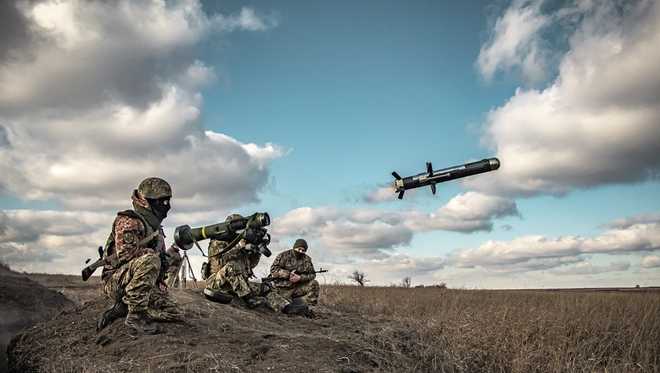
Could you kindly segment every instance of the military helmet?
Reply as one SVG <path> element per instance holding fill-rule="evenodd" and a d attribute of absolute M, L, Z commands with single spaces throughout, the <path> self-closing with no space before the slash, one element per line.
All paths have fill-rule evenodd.
<path fill-rule="evenodd" d="M 143 180 L 138 187 L 138 191 L 143 198 L 154 199 L 165 198 L 172 197 L 172 191 L 170 185 L 164 180 L 160 178 L 156 177 L 150 177 Z"/>

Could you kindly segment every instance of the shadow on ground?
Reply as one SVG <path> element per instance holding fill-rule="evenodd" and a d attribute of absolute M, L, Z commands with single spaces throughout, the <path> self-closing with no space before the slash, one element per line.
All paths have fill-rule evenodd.
<path fill-rule="evenodd" d="M 58 292 L 47 288 L 32 280 L 26 275 L 11 271 L 7 267 L 0 265 L 0 372 L 7 372 L 7 363 L 6 348 L 12 336 L 21 330 L 42 321 L 50 319 L 64 308 L 73 306 L 74 303 Z"/>

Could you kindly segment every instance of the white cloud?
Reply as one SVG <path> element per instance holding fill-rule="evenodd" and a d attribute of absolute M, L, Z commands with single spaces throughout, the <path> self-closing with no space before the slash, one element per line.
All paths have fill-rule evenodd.
<path fill-rule="evenodd" d="M 520 216 L 515 201 L 509 199 L 470 191 L 458 195 L 450 200 L 447 204 L 431 214 L 422 214 L 415 212 L 408 214 L 408 218 L 406 224 L 415 230 L 423 231 L 436 230 L 445 230 L 463 232 L 486 231 L 492 230 L 492 219 L 507 216 Z"/>
<path fill-rule="evenodd" d="M 86 258 L 95 258 L 97 247 L 104 244 L 114 218 L 113 214 L 85 212 L 42 211 L 30 210 L 7 210 L 0 212 L 0 260 L 11 265 L 13 269 L 29 271 L 56 273 L 79 273 Z"/>
<path fill-rule="evenodd" d="M 382 251 L 409 245 L 414 233 L 440 230 L 461 232 L 466 233 L 491 230 L 494 218 L 519 214 L 516 205 L 512 200 L 473 192 L 466 192 L 453 198 L 444 206 L 431 214 L 415 210 L 403 211 L 389 211 L 365 208 L 343 209 L 328 207 L 311 208 L 305 207 L 295 209 L 274 220 L 273 231 L 275 236 L 301 236 L 317 238 L 322 245 L 330 250 L 363 257 L 378 256 L 384 255 Z"/>
<path fill-rule="evenodd" d="M 97 246 L 104 244 L 115 217 L 114 213 L 22 210 L 0 210 L 0 259 L 20 271 L 78 274 L 82 268 L 86 258 L 95 258 Z M 391 253 L 377 257 L 361 258 L 344 258 L 329 256 L 317 247 L 312 245 L 309 252 L 314 258 L 316 268 L 332 269 L 328 276 L 333 280 L 345 280 L 346 274 L 356 268 L 367 270 L 374 280 L 382 279 L 382 283 L 387 283 L 386 278 L 405 276 L 424 276 L 445 266 L 445 258 L 416 258 L 398 253 Z M 166 225 L 167 244 L 171 244 L 173 227 L 180 224 L 196 225 L 224 220 L 225 213 L 220 211 L 175 214 L 164 221 Z M 188 253 L 197 275 L 203 259 L 195 248 Z M 262 258 L 258 272 L 265 275 L 273 259 Z M 204 241 L 199 243 L 205 251 L 209 241 Z M 273 244 L 271 248 L 276 256 L 279 250 Z M 360 238 L 355 236 L 354 241 L 359 242 Z"/>
<path fill-rule="evenodd" d="M 606 184 L 638 182 L 657 177 L 660 170 L 660 112 L 660 78 L 655 61 L 660 60 L 660 3 L 653 1 L 640 1 L 620 7 L 610 2 L 592 1 L 563 13 L 579 12 L 573 28 L 569 28 L 569 49 L 561 59 L 557 77 L 545 90 L 518 89 L 506 104 L 491 111 L 488 116 L 483 140 L 495 150 L 503 165 L 492 177 L 467 180 L 464 185 L 474 189 L 500 195 L 530 196 L 540 194 L 560 195 L 577 188 L 588 188 Z M 510 11 L 520 11 L 516 6 L 522 3 L 516 1 Z M 560 10 L 553 19 L 561 20 Z"/>
<path fill-rule="evenodd" d="M 641 267 L 646 268 L 656 268 L 660 267 L 660 256 L 654 255 L 651 255 L 643 257 L 641 263 Z"/>
<path fill-rule="evenodd" d="M 649 213 L 645 214 L 641 214 L 630 217 L 615 220 L 606 226 L 607 228 L 618 229 L 625 229 L 637 224 L 646 224 L 660 222 L 660 213 Z"/>
<path fill-rule="evenodd" d="M 51 210 L 36 210 L 20 209 L 18 210 L 0 210 L 0 260 L 19 270 L 58 273 L 78 274 L 84 266 L 84 261 L 88 258 L 96 259 L 97 247 L 104 245 L 116 216 L 114 212 L 61 211 Z M 217 210 L 185 213 L 173 213 L 163 222 L 167 245 L 173 244 L 173 232 L 175 227 L 184 224 L 196 226 L 224 221 L 228 213 L 224 211 Z M 200 269 L 202 258 L 196 248 L 188 253 L 195 266 L 197 272 Z M 199 244 L 205 251 L 208 245 L 208 240 Z"/>
<path fill-rule="evenodd" d="M 110 3 L 69 0 L 65 1 L 46 1 L 37 3 L 19 2 L 20 15 L 26 20 L 24 28 L 32 31 L 32 41 L 14 49 L 13 57 L 0 65 L 0 107 L 4 111 L 21 112 L 28 108 L 76 107 L 82 108 L 110 100 L 133 105 L 144 106 L 161 95 L 160 85 L 169 81 L 174 76 L 199 65 L 191 62 L 197 44 L 209 35 L 222 31 L 242 30 L 261 31 L 274 26 L 273 22 L 258 17 L 253 9 L 243 8 L 238 15 L 207 15 L 198 1 L 151 1 L 145 2 L 123 1 Z"/>
<path fill-rule="evenodd" d="M 373 284 L 387 285 L 409 275 L 415 283 L 430 283 L 447 281 L 453 286 L 506 287 L 538 287 L 549 284 L 566 285 L 561 279 L 565 275 L 586 275 L 617 271 L 627 272 L 629 264 L 617 261 L 607 265 L 594 265 L 587 260 L 592 254 L 605 253 L 618 255 L 658 250 L 660 227 L 645 227 L 646 223 L 640 223 L 622 230 L 611 230 L 597 237 L 574 240 L 556 239 L 543 239 L 532 241 L 539 245 L 522 252 L 518 239 L 509 243 L 508 250 L 489 255 L 482 250 L 491 246 L 484 245 L 470 255 L 457 256 L 415 257 L 394 250 L 377 251 L 358 246 L 365 235 L 348 231 L 321 232 L 329 238 L 341 239 L 343 232 L 347 242 L 352 241 L 356 246 L 341 246 L 331 250 L 317 238 L 310 238 L 310 253 L 317 268 L 322 267 L 331 271 L 323 277 L 329 284 L 335 281 L 348 282 L 347 277 L 355 268 L 364 271 Z M 20 210 L 0 210 L 0 259 L 18 270 L 78 274 L 86 258 L 95 258 L 97 247 L 105 242 L 115 215 L 111 213 Z M 173 227 L 184 223 L 196 226 L 225 220 L 226 210 L 174 214 L 166 220 L 167 243 L 171 244 Z M 353 211 L 353 221 L 375 222 L 371 229 L 375 231 L 383 222 L 371 211 Z M 641 260 L 642 268 L 653 269 L 660 265 L 657 255 L 648 255 Z M 270 246 L 275 255 L 281 250 L 288 249 L 293 241 L 279 237 L 280 241 Z M 203 259 L 194 248 L 188 252 L 197 274 Z M 262 258 L 258 273 L 266 275 L 273 258 Z M 208 244 L 206 240 L 200 244 L 205 251 Z M 394 223 L 394 217 L 382 218 Z M 308 217 L 316 217 L 312 210 Z M 505 248 L 506 242 L 499 246 Z M 524 278 L 525 284 L 519 282 Z"/>
<path fill-rule="evenodd" d="M 541 236 L 524 236 L 508 241 L 488 241 L 476 248 L 459 250 L 452 255 L 451 263 L 456 266 L 469 268 L 476 267 L 481 267 L 489 269 L 511 271 L 522 268 L 526 269 L 536 261 L 550 259 L 549 266 L 543 266 L 543 269 L 564 265 L 566 261 L 587 254 L 623 254 L 639 252 L 648 252 L 660 249 L 660 221 L 656 220 L 652 222 L 638 223 L 622 228 L 612 228 L 595 237 L 567 236 L 552 238 Z"/>
<path fill-rule="evenodd" d="M 356 254 L 369 255 L 375 248 L 388 249 L 395 247 L 409 244 L 412 238 L 413 232 L 404 226 L 400 225 L 393 225 L 379 220 L 367 223 L 363 223 L 347 220 L 326 222 L 319 230 L 320 240 L 323 245 L 328 247 L 340 249 L 348 254 Z"/>
<path fill-rule="evenodd" d="M 552 22 L 550 18 L 540 13 L 542 1 L 515 0 L 500 18 L 495 23 L 493 32 L 488 42 L 481 47 L 477 62 L 479 70 L 486 80 L 491 80 L 495 74 L 497 70 L 509 70 L 515 67 L 520 68 L 523 77 L 530 82 L 540 82 L 546 77 L 545 52 L 541 45 L 541 41 L 537 33 Z"/>
<path fill-rule="evenodd" d="M 235 29 L 242 29 L 252 31 L 263 31 L 275 27 L 278 23 L 276 16 L 263 16 L 257 15 L 255 11 L 251 8 L 243 7 L 239 14 L 226 17 L 218 16 L 214 21 L 215 26 L 221 29 L 231 31 Z"/>
<path fill-rule="evenodd" d="M 80 209 L 117 208 L 127 205 L 132 190 L 144 178 L 155 174 L 171 182 L 174 192 L 173 208 L 184 210 L 234 207 L 242 203 L 257 201 L 257 193 L 268 180 L 268 163 L 284 154 L 281 148 L 272 144 L 262 146 L 242 143 L 228 136 L 210 131 L 201 132 L 196 121 L 200 110 L 196 98 L 172 88 L 162 100 L 144 111 L 129 107 L 105 108 L 88 114 L 83 118 L 62 119 L 27 117 L 17 120 L 8 126 L 10 147 L 0 150 L 0 166 L 5 176 L 2 183 L 7 190 L 20 197 L 28 199 L 58 199 L 67 207 Z"/>
<path fill-rule="evenodd" d="M 28 200 L 56 200 L 69 209 L 114 209 L 130 206 L 130 194 L 142 178 L 159 175 L 169 181 L 174 189 L 173 208 L 178 211 L 226 209 L 245 203 L 258 201 L 258 194 L 268 180 L 270 163 L 286 153 L 276 144 L 244 143 L 227 135 L 204 129 L 201 122 L 203 101 L 199 88 L 216 81 L 214 69 L 195 57 L 199 43 L 214 33 L 236 30 L 263 31 L 277 24 L 273 19 L 260 17 L 254 10 L 245 7 L 236 15 L 206 14 L 198 1 L 103 2 L 70 1 L 18 2 L 10 16 L 23 21 L 23 30 L 30 30 L 31 38 L 15 43 L 11 58 L 0 61 L 0 147 L 0 191 Z"/>
<path fill-rule="evenodd" d="M 579 263 L 574 266 L 566 268 L 561 269 L 557 269 L 550 271 L 554 274 L 559 275 L 593 275 L 611 272 L 619 272 L 626 271 L 631 267 L 629 262 L 618 261 L 620 262 L 614 262 L 607 265 L 602 266 L 594 265 L 589 262 L 583 262 Z"/>
<path fill-rule="evenodd" d="M 405 277 L 412 277 L 413 284 L 424 283 L 429 284 L 433 282 L 433 274 L 441 270 L 446 266 L 446 262 L 445 258 L 437 257 L 414 257 L 404 254 L 399 253 L 395 253 L 382 257 L 345 263 L 327 262 L 328 263 L 320 262 L 314 265 L 330 270 L 324 277 L 328 283 L 340 282 L 341 283 L 352 283 L 348 278 L 353 271 L 358 270 L 365 273 L 369 285 L 387 285 L 398 282 Z"/>

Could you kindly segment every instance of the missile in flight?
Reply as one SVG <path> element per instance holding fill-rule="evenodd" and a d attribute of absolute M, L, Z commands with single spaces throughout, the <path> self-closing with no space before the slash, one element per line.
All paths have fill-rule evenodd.
<path fill-rule="evenodd" d="M 396 179 L 393 183 L 393 188 L 398 194 L 398 199 L 402 199 L 406 190 L 413 189 L 425 186 L 430 186 L 432 193 L 436 195 L 436 184 L 439 183 L 496 170 L 500 167 L 500 161 L 496 158 L 487 158 L 479 161 L 437 170 L 433 170 L 431 162 L 426 162 L 426 167 L 427 171 L 413 176 L 405 177 L 401 177 L 396 171 L 392 172 L 392 176 Z"/>

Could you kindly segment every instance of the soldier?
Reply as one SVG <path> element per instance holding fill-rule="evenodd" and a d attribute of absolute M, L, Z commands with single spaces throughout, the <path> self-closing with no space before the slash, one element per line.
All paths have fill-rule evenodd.
<path fill-rule="evenodd" d="M 165 277 L 165 282 L 168 288 L 179 287 L 179 272 L 181 268 L 183 262 L 183 258 L 180 254 L 180 249 L 176 244 L 172 244 L 166 251 L 168 263 L 167 271 Z"/>
<path fill-rule="evenodd" d="M 221 252 L 226 249 L 230 242 L 215 239 L 211 239 L 209 243 L 208 252 L 208 269 L 209 275 L 216 273 L 226 264 L 229 257 L 230 256 L 220 255 Z M 228 222 L 234 219 L 242 218 L 242 216 L 238 214 L 230 214 L 226 219 L 227 223 Z M 256 260 L 257 264 L 259 259 L 257 255 Z"/>
<path fill-rule="evenodd" d="M 102 274 L 103 292 L 116 303 L 112 307 L 105 311 L 97 326 L 100 330 L 119 317 L 126 316 L 125 322 L 132 334 L 154 334 L 159 331 L 153 321 L 180 321 L 181 315 L 174 301 L 170 299 L 167 293 L 167 287 L 163 281 L 166 262 L 164 239 L 161 223 L 169 210 L 172 193 L 170 185 L 163 179 L 151 177 L 142 181 L 132 195 L 133 209 L 119 212 L 113 224 L 111 233 L 105 245 L 104 254 L 105 263 Z"/>
<path fill-rule="evenodd" d="M 307 242 L 303 239 L 297 239 L 294 244 L 292 249 L 284 251 L 277 255 L 270 269 L 270 275 L 273 279 L 273 283 L 278 293 L 288 300 L 292 300 L 298 298 L 308 305 L 316 305 L 318 301 L 320 287 L 318 283 L 315 279 L 316 275 L 311 259 L 306 253 L 308 248 Z"/>
<path fill-rule="evenodd" d="M 262 284 L 248 280 L 253 276 L 253 270 L 257 265 L 261 256 L 260 252 L 241 239 L 236 245 L 221 255 L 220 252 L 226 249 L 230 243 L 218 240 L 211 240 L 209 247 L 209 262 L 208 266 L 210 274 L 206 281 L 207 285 L 204 291 L 205 296 L 211 300 L 223 303 L 229 303 L 235 295 L 251 309 L 265 303 L 270 308 L 276 311 L 281 311 L 290 303 L 275 292 L 271 292 Z M 228 216 L 227 221 L 241 216 L 236 214 Z"/>

